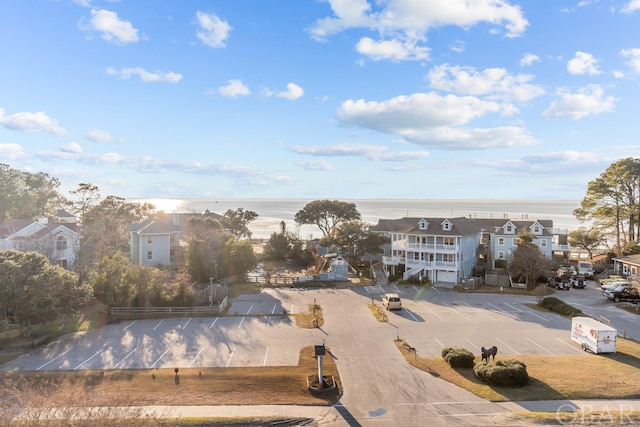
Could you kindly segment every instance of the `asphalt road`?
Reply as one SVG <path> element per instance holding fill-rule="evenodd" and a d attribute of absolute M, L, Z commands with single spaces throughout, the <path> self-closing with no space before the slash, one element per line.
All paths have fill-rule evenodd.
<path fill-rule="evenodd" d="M 408 365 L 393 343 L 396 338 L 406 339 L 422 357 L 440 357 L 442 347 L 463 347 L 479 355 L 480 346 L 498 346 L 498 356 L 582 354 L 577 344 L 570 341 L 570 320 L 558 315 L 531 309 L 527 304 L 534 304 L 537 298 L 494 294 L 461 294 L 447 288 L 433 287 L 423 290 L 410 286 L 371 286 L 315 290 L 290 289 L 265 291 L 257 295 L 246 295 L 233 301 L 228 317 L 212 318 L 175 318 L 118 322 L 90 332 L 69 335 L 20 357 L 0 367 L 4 370 L 163 368 L 170 367 L 295 365 L 300 347 L 325 343 L 332 350 L 344 387 L 343 399 L 324 417 L 325 424 L 348 425 L 371 425 L 434 426 L 499 424 L 498 420 L 514 408 L 508 405 L 488 402 L 470 393 Z M 633 325 L 637 317 L 618 308 L 601 295 L 597 286 L 590 282 L 587 288 L 556 292 L 556 296 L 588 313 L 605 317 L 629 336 L 638 337 Z M 388 291 L 398 292 L 403 301 L 403 310 L 389 313 L 388 322 L 378 322 L 366 306 L 372 300 L 379 304 L 382 293 Z M 324 321 L 322 328 L 298 329 L 284 313 L 305 312 L 313 302 L 322 306 Z"/>

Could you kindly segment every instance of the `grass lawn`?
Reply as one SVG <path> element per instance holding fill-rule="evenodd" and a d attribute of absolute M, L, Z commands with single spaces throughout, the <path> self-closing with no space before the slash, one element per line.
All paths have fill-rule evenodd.
<path fill-rule="evenodd" d="M 158 405 L 268 405 L 284 404 L 311 405 L 329 405 L 339 398 L 341 387 L 336 366 L 328 348 L 328 356 L 323 358 L 323 375 L 334 377 L 339 387 L 336 391 L 320 394 L 309 391 L 307 381 L 308 376 L 317 375 L 317 362 L 313 346 L 301 348 L 298 366 L 260 367 L 205 368 L 180 369 L 177 376 L 173 369 L 138 370 L 78 371 L 41 371 L 3 372 L 0 376 L 3 392 L 21 394 L 20 399 L 25 399 L 26 384 L 30 384 L 38 393 L 38 399 L 51 393 L 51 398 L 56 398 L 56 405 L 64 406 L 64 402 L 60 402 L 60 396 L 84 396 L 79 400 L 68 401 L 67 405 L 115 406 Z M 5 400 L 12 397 L 4 395 Z"/>
<path fill-rule="evenodd" d="M 575 356 L 518 356 L 517 359 L 525 364 L 530 378 L 528 385 L 520 388 L 498 387 L 486 385 L 474 377 L 473 369 L 453 369 L 441 358 L 418 358 L 397 340 L 396 344 L 408 362 L 415 367 L 454 384 L 490 401 L 554 400 L 565 399 L 640 399 L 640 344 L 634 341 L 619 338 L 617 342 L 617 353 L 596 355 L 588 353 Z M 475 362 L 481 362 L 478 357 Z"/>

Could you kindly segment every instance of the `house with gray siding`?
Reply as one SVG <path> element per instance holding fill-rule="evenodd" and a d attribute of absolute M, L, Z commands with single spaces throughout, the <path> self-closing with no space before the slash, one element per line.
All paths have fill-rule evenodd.
<path fill-rule="evenodd" d="M 459 283 L 473 277 L 474 271 L 480 257 L 484 257 L 483 262 L 495 265 L 495 259 L 502 259 L 510 263 L 513 252 L 517 247 L 517 233 L 521 230 L 529 230 L 534 237 L 533 241 L 547 258 L 551 259 L 554 251 L 554 241 L 559 240 L 551 220 L 508 219 L 483 219 L 462 217 L 446 218 L 411 217 L 392 220 L 381 219 L 371 230 L 385 234 L 392 242 L 384 247 L 383 269 L 387 275 L 402 273 L 402 277 L 406 280 L 412 277 L 434 282 Z"/>

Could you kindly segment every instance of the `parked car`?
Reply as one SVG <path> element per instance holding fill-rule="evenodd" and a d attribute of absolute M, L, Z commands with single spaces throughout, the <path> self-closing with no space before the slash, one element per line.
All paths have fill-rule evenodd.
<path fill-rule="evenodd" d="M 567 290 L 571 289 L 571 285 L 569 279 L 565 277 L 551 277 L 553 278 L 549 278 L 547 282 L 547 286 L 555 288 L 557 290 Z"/>
<path fill-rule="evenodd" d="M 616 290 L 612 292 L 608 295 L 608 298 L 616 302 L 624 301 L 629 302 L 636 304 L 640 301 L 640 293 L 638 289 L 633 287 L 631 288 L 625 288 L 621 290 Z"/>
<path fill-rule="evenodd" d="M 584 276 L 580 275 L 575 275 L 577 276 L 573 276 L 570 280 L 570 282 L 573 288 L 578 288 L 582 289 L 586 287 L 586 279 Z"/>
<path fill-rule="evenodd" d="M 395 293 L 385 293 L 382 298 L 382 305 L 388 310 L 398 310 L 402 309 L 402 303 L 400 297 Z"/>
<path fill-rule="evenodd" d="M 593 278 L 594 276 L 593 264 L 591 262 L 587 261 L 578 261 L 577 271 L 579 275 L 583 275 L 587 278 Z"/>
<path fill-rule="evenodd" d="M 625 285 L 630 283 L 624 281 L 615 281 L 617 282 L 612 282 L 601 286 L 601 291 L 604 296 L 608 291 L 616 288 L 621 285 Z"/>
<path fill-rule="evenodd" d="M 621 292 L 621 291 L 634 288 L 634 286 L 630 283 L 623 283 L 613 288 L 607 289 L 604 291 L 604 295 L 608 297 L 609 299 L 613 299 L 614 298 L 610 297 L 611 295 L 617 292 Z"/>

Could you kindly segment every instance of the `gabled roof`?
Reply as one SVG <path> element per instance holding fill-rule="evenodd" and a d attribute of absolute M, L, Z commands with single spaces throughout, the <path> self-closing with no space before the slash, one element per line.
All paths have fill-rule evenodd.
<path fill-rule="evenodd" d="M 640 266 L 640 255 L 636 254 L 635 255 L 631 255 L 618 257 L 612 258 L 615 260 L 622 263 L 628 264 L 632 264 L 638 266 Z"/>
<path fill-rule="evenodd" d="M 36 231 L 29 235 L 29 237 L 39 239 L 48 234 L 52 233 L 59 228 L 63 227 L 74 233 L 78 234 L 78 226 L 74 223 L 51 223 L 43 224 L 36 221 L 17 219 L 12 219 L 0 224 L 0 239 L 9 239 L 17 233 L 34 224 L 39 224 L 40 228 Z"/>
<path fill-rule="evenodd" d="M 475 234 L 482 231 L 482 227 L 478 225 L 477 220 L 464 217 L 447 218 L 408 217 L 394 220 L 384 219 L 379 220 L 378 224 L 371 228 L 372 231 L 411 234 L 440 235 L 447 235 L 462 236 Z M 419 224 L 422 220 L 426 220 L 431 226 L 427 229 L 420 229 Z M 447 230 L 442 229 L 441 224 L 448 220 L 452 225 L 451 229 Z"/>
<path fill-rule="evenodd" d="M 15 219 L 10 220 L 6 221 L 0 225 L 0 238 L 5 239 L 9 238 L 33 223 L 34 221 L 29 220 Z"/>

